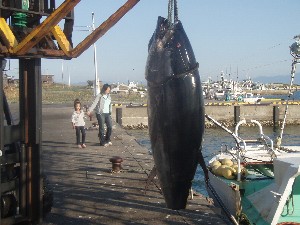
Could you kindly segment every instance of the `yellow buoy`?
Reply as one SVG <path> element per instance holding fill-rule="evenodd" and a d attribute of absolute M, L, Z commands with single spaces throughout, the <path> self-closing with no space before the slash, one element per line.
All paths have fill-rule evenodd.
<path fill-rule="evenodd" d="M 236 177 L 232 174 L 234 174 L 234 170 L 232 168 L 228 167 L 227 167 L 223 169 L 222 172 L 223 177 L 225 177 L 227 179 L 233 179 Z"/>
<path fill-rule="evenodd" d="M 222 165 L 232 166 L 233 164 L 232 160 L 230 159 L 224 158 L 226 159 L 222 159 L 221 162 Z"/>
<path fill-rule="evenodd" d="M 216 160 L 214 160 L 211 164 L 210 162 L 210 166 L 211 168 L 215 166 L 216 165 L 221 166 L 221 165 L 220 161 Z"/>

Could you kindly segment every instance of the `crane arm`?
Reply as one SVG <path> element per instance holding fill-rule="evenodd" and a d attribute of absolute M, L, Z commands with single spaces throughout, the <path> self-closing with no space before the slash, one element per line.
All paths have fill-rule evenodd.
<path fill-rule="evenodd" d="M 113 14 L 97 28 L 71 51 L 71 57 L 74 58 L 78 57 L 80 55 L 86 50 L 100 38 L 112 27 L 129 11 L 141 0 L 129 0 L 122 6 Z"/>
<path fill-rule="evenodd" d="M 29 33 L 13 50 L 14 53 L 18 55 L 23 55 L 26 53 L 41 40 L 44 36 L 50 32 L 52 28 L 56 25 L 80 2 L 80 0 L 65 0 L 56 10 L 52 12 L 50 16 L 48 17 L 40 24 Z"/>

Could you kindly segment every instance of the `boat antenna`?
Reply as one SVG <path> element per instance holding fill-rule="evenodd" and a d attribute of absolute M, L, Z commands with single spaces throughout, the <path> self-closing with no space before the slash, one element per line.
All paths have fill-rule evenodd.
<path fill-rule="evenodd" d="M 293 57 L 291 73 L 291 78 L 289 87 L 288 98 L 286 99 L 285 106 L 285 110 L 283 122 L 281 127 L 281 131 L 280 136 L 277 138 L 276 143 L 277 141 L 277 145 L 279 148 L 282 140 L 283 134 L 283 132 L 285 127 L 287 114 L 288 108 L 288 103 L 290 100 L 293 93 L 292 87 L 294 80 L 296 69 L 296 65 L 300 63 L 300 35 L 298 35 L 294 37 L 295 41 L 290 47 L 290 53 Z"/>

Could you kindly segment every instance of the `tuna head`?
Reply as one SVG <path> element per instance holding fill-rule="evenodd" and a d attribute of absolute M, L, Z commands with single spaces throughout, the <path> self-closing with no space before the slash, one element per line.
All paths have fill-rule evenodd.
<path fill-rule="evenodd" d="M 162 17 L 159 17 L 157 23 L 155 31 L 152 37 L 149 42 L 148 49 L 148 55 L 146 71 L 146 79 L 150 85 L 158 85 L 162 84 L 172 77 L 176 75 L 182 74 L 193 69 L 197 68 L 197 63 L 195 59 L 194 53 L 188 38 L 183 28 L 182 24 L 179 20 L 174 23 L 170 25 L 168 20 Z"/>
<path fill-rule="evenodd" d="M 145 73 L 148 87 L 148 119 L 150 140 L 157 173 L 168 209 L 180 209 L 185 208 L 189 191 L 196 169 L 199 157 L 202 157 L 200 150 L 204 128 L 204 112 L 202 91 L 200 79 L 198 71 L 198 66 L 191 45 L 180 21 L 176 21 L 174 24 L 170 25 L 168 20 L 159 16 L 156 29 L 149 43 L 147 64 Z"/>

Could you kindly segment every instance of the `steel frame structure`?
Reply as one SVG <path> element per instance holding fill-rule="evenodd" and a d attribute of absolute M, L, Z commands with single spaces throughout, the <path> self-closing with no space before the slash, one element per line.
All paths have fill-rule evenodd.
<path fill-rule="evenodd" d="M 1 200 L 0 225 L 7 225 L 20 223 L 37 224 L 41 222 L 43 217 L 43 183 L 41 174 L 42 118 L 41 58 L 52 58 L 71 59 L 79 56 L 100 38 L 129 11 L 137 4 L 140 0 L 129 0 L 114 13 L 79 44 L 73 49 L 72 38 L 74 16 L 73 9 L 81 0 L 65 0 L 60 6 L 56 8 L 55 0 L 27 0 L 27 8 L 22 7 L 24 0 L 0 0 L 0 69 L 0 109 L 4 109 L 0 114 L 0 159 L 1 163 L 0 186 Z M 20 121 L 17 125 L 13 123 L 5 95 L 3 91 L 3 70 L 7 58 L 19 59 L 19 115 Z M 17 18 L 16 15 L 26 15 L 24 28 L 12 25 L 11 21 Z M 57 25 L 61 20 L 65 20 L 64 28 L 63 30 Z M 42 16 L 47 18 L 40 23 Z"/>

